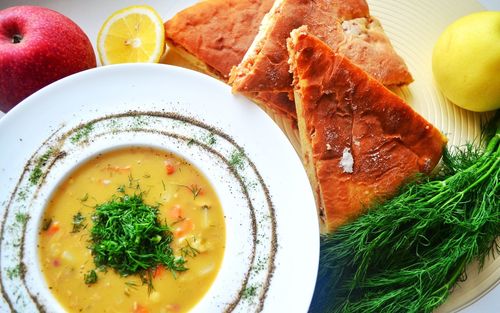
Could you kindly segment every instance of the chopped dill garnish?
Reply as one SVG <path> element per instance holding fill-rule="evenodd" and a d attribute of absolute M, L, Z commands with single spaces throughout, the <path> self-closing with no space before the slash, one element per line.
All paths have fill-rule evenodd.
<path fill-rule="evenodd" d="M 126 286 L 136 289 L 138 285 L 136 282 L 132 281 L 126 281 L 125 284 Z"/>
<path fill-rule="evenodd" d="M 190 146 L 194 144 L 195 142 L 196 141 L 192 138 L 190 138 L 187 143 L 188 146 Z"/>
<path fill-rule="evenodd" d="M 125 193 L 125 185 L 119 185 L 121 186 L 117 187 L 117 191 L 121 193 Z"/>
<path fill-rule="evenodd" d="M 28 190 L 21 190 L 20 192 L 19 190 L 18 197 L 20 201 L 22 201 L 26 200 L 28 196 L 27 191 Z"/>
<path fill-rule="evenodd" d="M 84 280 L 85 284 L 89 285 L 97 282 L 98 278 L 96 271 L 92 269 L 87 273 L 84 274 Z"/>
<path fill-rule="evenodd" d="M 29 214 L 25 213 L 16 213 L 15 217 L 17 222 L 21 224 L 26 224 L 30 217 Z"/>
<path fill-rule="evenodd" d="M 52 225 L 53 219 L 51 218 L 47 219 L 43 219 L 42 224 L 42 229 L 43 231 L 47 231 L 50 227 Z"/>
<path fill-rule="evenodd" d="M 243 291 L 241 295 L 242 299 L 248 299 L 252 297 L 256 296 L 257 292 L 257 287 L 255 286 L 247 286 Z"/>
<path fill-rule="evenodd" d="M 29 180 L 32 185 L 36 185 L 40 179 L 43 175 L 43 173 L 40 167 L 38 167 L 38 166 L 34 168 L 30 175 Z"/>
<path fill-rule="evenodd" d="M 43 155 L 39 157 L 36 163 L 34 168 L 29 177 L 29 181 L 32 185 L 36 185 L 39 181 L 40 179 L 43 175 L 42 167 L 44 167 L 52 154 L 53 154 L 54 150 L 50 147 Z"/>
<path fill-rule="evenodd" d="M 129 183 L 128 188 L 139 190 L 140 190 L 139 179 L 134 179 L 132 175 L 130 174 L 129 173 L 128 179 Z"/>
<path fill-rule="evenodd" d="M 244 165 L 244 158 L 245 156 L 243 152 L 239 150 L 234 150 L 236 151 L 233 151 L 230 157 L 229 162 L 232 167 L 236 169 L 243 169 Z"/>
<path fill-rule="evenodd" d="M 77 143 L 81 141 L 87 141 L 89 137 L 89 136 L 93 129 L 93 125 L 92 123 L 88 123 L 79 129 L 70 139 L 71 142 L 73 143 Z"/>
<path fill-rule="evenodd" d="M 214 134 L 212 133 L 210 133 L 206 138 L 206 143 L 210 146 L 214 146 L 212 145 L 216 144 L 217 140 Z"/>
<path fill-rule="evenodd" d="M 23 264 L 18 264 L 17 266 L 7 269 L 7 277 L 10 279 L 17 278 L 21 276 L 25 270 L 25 269 Z"/>
<path fill-rule="evenodd" d="M 173 239 L 173 235 L 168 225 L 161 223 L 158 218 L 159 211 L 157 206 L 152 206 L 145 204 L 141 194 L 115 196 L 109 201 L 100 205 L 96 206 L 93 218 L 93 225 L 91 231 L 90 247 L 96 267 L 108 267 L 113 269 L 122 276 L 137 275 L 151 290 L 152 284 L 151 270 L 160 265 L 164 266 L 174 274 L 178 271 L 186 270 L 184 258 L 175 256 L 170 245 Z"/>
<path fill-rule="evenodd" d="M 183 258 L 190 257 L 192 258 L 197 256 L 200 252 L 199 250 L 191 246 L 191 245 L 189 242 L 189 240 L 185 239 L 186 245 L 180 249 L 181 254 Z"/>
<path fill-rule="evenodd" d="M 195 184 L 193 184 L 189 186 L 185 185 L 178 185 L 178 186 L 186 188 L 193 194 L 193 199 L 196 199 L 199 194 L 201 193 L 202 189 L 202 188 Z"/>
<path fill-rule="evenodd" d="M 80 211 L 73 216 L 72 225 L 72 229 L 71 233 L 76 233 L 80 231 L 81 229 L 86 228 L 87 224 L 84 224 L 85 219 L 86 220 L 85 216 L 82 215 Z"/>

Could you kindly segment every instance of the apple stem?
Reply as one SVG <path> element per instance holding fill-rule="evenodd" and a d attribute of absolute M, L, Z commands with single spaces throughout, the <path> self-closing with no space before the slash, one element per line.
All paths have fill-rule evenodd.
<path fill-rule="evenodd" d="M 23 38 L 21 35 L 17 34 L 16 34 L 12 36 L 12 43 L 16 44 L 21 42 Z"/>

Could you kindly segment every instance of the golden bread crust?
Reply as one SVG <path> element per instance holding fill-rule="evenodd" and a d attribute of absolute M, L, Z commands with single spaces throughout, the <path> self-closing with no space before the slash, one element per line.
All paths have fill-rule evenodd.
<path fill-rule="evenodd" d="M 308 160 L 309 174 L 319 187 L 319 203 L 324 214 L 325 230 L 331 231 L 360 214 L 368 206 L 393 194 L 406 180 L 411 179 L 417 172 L 429 173 L 439 161 L 446 139 L 437 129 L 423 118 L 401 99 L 369 75 L 346 58 L 336 53 L 320 39 L 308 33 L 307 28 L 303 27 L 292 32 L 292 36 L 288 43 L 291 67 L 294 75 L 294 86 L 303 153 Z"/>
<path fill-rule="evenodd" d="M 379 22 L 370 16 L 368 6 L 364 0 L 350 0 L 346 1 L 334 0 L 282 0 L 280 5 L 276 10 L 272 10 L 264 19 L 268 25 L 262 25 L 256 39 L 260 43 L 253 43 L 251 49 L 237 68 L 232 71 L 230 79 L 236 92 L 263 91 L 285 92 L 291 90 L 292 77 L 287 63 L 288 55 L 286 48 L 286 40 L 292 30 L 306 24 L 310 32 L 323 40 L 335 50 L 347 56 L 355 63 L 386 85 L 397 85 L 408 84 L 413 80 L 403 60 L 397 55 L 384 32 Z"/>
<path fill-rule="evenodd" d="M 269 11 L 275 0 L 210 0 L 200 2 L 180 12 L 165 23 L 165 32 L 166 38 L 171 44 L 181 46 L 187 51 L 199 59 L 206 63 L 207 67 L 211 69 L 213 74 L 217 74 L 222 80 L 227 81 L 232 67 L 240 62 L 254 39 L 263 16 Z"/>

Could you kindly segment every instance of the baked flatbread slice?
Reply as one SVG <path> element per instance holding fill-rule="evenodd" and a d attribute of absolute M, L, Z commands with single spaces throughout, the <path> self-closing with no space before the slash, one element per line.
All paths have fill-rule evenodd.
<path fill-rule="evenodd" d="M 192 68 L 223 81 L 227 83 L 231 68 L 239 64 L 252 42 L 258 31 L 259 26 L 263 17 L 272 7 L 274 0 L 204 0 L 178 13 L 170 20 L 165 23 L 166 40 L 172 52 L 170 54 L 182 57 L 175 62 L 182 66 Z M 293 124 L 296 119 L 295 105 L 288 93 L 260 92 L 250 92 L 244 94 L 262 107 L 270 109 L 276 113 L 288 117 Z"/>
<path fill-rule="evenodd" d="M 294 76 L 294 91 L 303 156 L 312 184 L 315 189 L 324 231 L 331 231 L 362 213 L 368 207 L 376 201 L 380 201 L 392 195 L 406 181 L 412 178 L 418 172 L 428 173 L 433 169 L 440 159 L 446 139 L 437 129 L 418 114 L 412 108 L 373 77 L 354 64 L 347 58 L 338 54 L 320 39 L 308 33 L 306 26 L 293 31 L 288 42 L 291 68 Z"/>
<path fill-rule="evenodd" d="M 274 0 L 207 0 L 198 3 L 178 13 L 165 23 L 165 36 L 170 48 L 200 70 L 227 82 L 232 67 L 239 64 L 252 42 L 258 31 L 259 26 L 263 17 L 272 7 Z"/>
<path fill-rule="evenodd" d="M 269 13 L 264 17 L 258 34 L 242 61 L 231 73 L 230 81 L 233 86 L 233 90 L 237 92 L 262 91 L 284 92 L 291 91 L 292 76 L 289 71 L 286 41 L 291 31 L 303 25 L 307 25 L 310 32 L 324 41 L 337 52 L 347 57 L 382 83 L 386 85 L 402 85 L 410 83 L 413 79 L 401 57 L 396 54 L 379 21 L 369 15 L 369 9 L 366 0 L 277 0 Z"/>

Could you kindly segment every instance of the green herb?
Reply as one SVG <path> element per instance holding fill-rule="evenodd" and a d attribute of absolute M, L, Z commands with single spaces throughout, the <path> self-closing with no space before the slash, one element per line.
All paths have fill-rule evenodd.
<path fill-rule="evenodd" d="M 200 251 L 190 245 L 189 241 L 186 238 L 185 243 L 186 241 L 186 245 L 180 249 L 181 253 L 181 254 L 183 258 L 190 257 L 192 258 L 197 256 L 200 252 Z"/>
<path fill-rule="evenodd" d="M 76 233 L 87 226 L 84 222 L 86 220 L 85 216 L 82 215 L 80 211 L 73 216 L 72 225 L 72 229 L 71 233 Z"/>
<path fill-rule="evenodd" d="M 248 286 L 250 287 L 246 287 L 243 291 L 241 296 L 242 298 L 243 299 L 248 299 L 255 296 L 257 293 L 257 287 L 255 286 Z"/>
<path fill-rule="evenodd" d="M 40 179 L 43 175 L 43 173 L 40 167 L 35 167 L 31 173 L 29 179 L 29 180 L 32 185 L 36 185 Z"/>
<path fill-rule="evenodd" d="M 52 154 L 53 154 L 54 150 L 50 147 L 37 161 L 33 170 L 30 174 L 29 178 L 29 182 L 33 185 L 36 185 L 39 181 L 43 175 L 42 167 L 44 167 Z"/>
<path fill-rule="evenodd" d="M 135 289 L 139 286 L 138 285 L 136 282 L 132 281 L 126 281 L 125 284 L 127 286 Z"/>
<path fill-rule="evenodd" d="M 149 206 L 143 202 L 142 194 L 114 196 L 112 200 L 96 207 L 93 219 L 93 226 L 91 230 L 91 249 L 96 267 L 102 266 L 112 268 L 123 276 L 138 275 L 145 284 L 152 288 L 151 270 L 161 264 L 173 273 L 186 270 L 185 261 L 182 257 L 176 257 L 170 245 L 173 239 L 173 235 L 168 225 L 160 223 L 158 216 L 159 212 L 158 207 Z"/>
<path fill-rule="evenodd" d="M 15 217 L 17 222 L 21 224 L 26 224 L 30 217 L 29 214 L 25 213 L 16 213 Z"/>
<path fill-rule="evenodd" d="M 215 135 L 212 133 L 211 133 L 207 136 L 206 141 L 206 142 L 209 146 L 213 146 L 217 141 Z"/>
<path fill-rule="evenodd" d="M 500 113 L 494 121 L 496 132 L 482 152 L 468 145 L 465 150 L 452 152 L 445 151 L 443 158 L 443 170 L 434 178 L 423 178 L 406 186 L 399 195 L 388 201 L 375 206 L 367 213 L 351 223 L 341 227 L 335 233 L 322 237 L 321 267 L 319 289 L 315 296 L 315 310 L 332 312 L 431 312 L 445 301 L 456 282 L 465 277 L 466 266 L 474 260 L 479 260 L 481 266 L 492 249 L 500 253 L 500 246 L 496 239 L 500 234 Z"/>
<path fill-rule="evenodd" d="M 70 138 L 70 141 L 73 143 L 77 143 L 81 141 L 87 141 L 89 137 L 89 136 L 93 129 L 93 125 L 92 123 L 88 123 L 79 129 L 75 134 L 75 135 Z"/>
<path fill-rule="evenodd" d="M 7 277 L 10 279 L 17 278 L 24 274 L 26 270 L 25 267 L 25 266 L 22 262 L 14 267 L 10 268 L 7 269 Z"/>
<path fill-rule="evenodd" d="M 42 229 L 43 231 L 47 231 L 50 227 L 52 225 L 53 219 L 51 218 L 47 219 L 43 219 L 42 224 Z"/>
<path fill-rule="evenodd" d="M 133 189 L 140 190 L 139 179 L 134 179 L 132 175 L 130 173 L 128 177 L 129 183 L 128 187 Z"/>
<path fill-rule="evenodd" d="M 147 125 L 147 121 L 146 117 L 142 115 L 137 115 L 139 116 L 134 116 L 133 120 L 133 124 L 132 127 L 135 128 L 136 128 Z"/>
<path fill-rule="evenodd" d="M 192 138 L 190 138 L 187 143 L 188 146 L 190 146 L 194 144 L 195 142 L 196 141 Z"/>
<path fill-rule="evenodd" d="M 186 188 L 193 194 L 193 199 L 196 199 L 198 195 L 199 195 L 202 190 L 202 188 L 197 186 L 196 184 L 193 184 L 189 186 L 185 185 L 178 185 L 178 186 Z"/>
<path fill-rule="evenodd" d="M 24 201 L 27 199 L 28 193 L 27 195 L 27 190 L 20 190 L 18 194 L 19 200 Z"/>
<path fill-rule="evenodd" d="M 245 156 L 243 152 L 239 150 L 235 150 L 231 155 L 229 161 L 230 164 L 233 168 L 238 169 L 243 169 L 244 167 L 244 158 Z"/>
<path fill-rule="evenodd" d="M 96 271 L 92 269 L 87 273 L 84 274 L 84 280 L 85 284 L 89 285 L 97 282 L 98 278 Z"/>
<path fill-rule="evenodd" d="M 121 193 L 125 193 L 125 185 L 120 185 L 117 189 L 117 191 Z"/>

